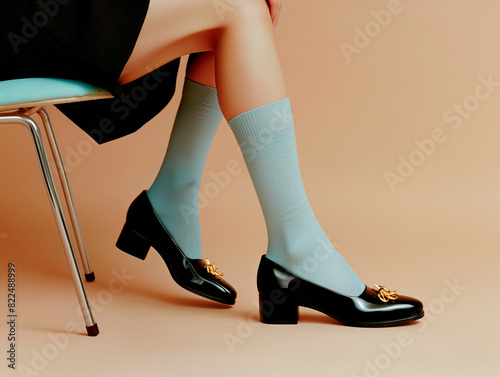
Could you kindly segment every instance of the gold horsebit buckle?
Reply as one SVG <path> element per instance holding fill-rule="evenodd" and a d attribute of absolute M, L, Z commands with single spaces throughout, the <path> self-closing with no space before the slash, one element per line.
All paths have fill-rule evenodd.
<path fill-rule="evenodd" d="M 396 291 L 389 290 L 383 286 L 375 285 L 374 286 L 375 291 L 378 293 L 378 298 L 383 302 L 389 302 L 387 301 L 392 300 L 394 301 L 398 299 L 398 295 Z"/>
<path fill-rule="evenodd" d="M 208 258 L 204 260 L 205 264 L 204 268 L 206 268 L 208 273 L 212 274 L 214 276 L 221 276 L 225 275 L 223 273 L 218 271 L 217 267 L 216 267 Z"/>

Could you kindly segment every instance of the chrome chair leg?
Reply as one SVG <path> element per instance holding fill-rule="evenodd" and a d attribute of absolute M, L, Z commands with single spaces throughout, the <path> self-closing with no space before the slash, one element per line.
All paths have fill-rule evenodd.
<path fill-rule="evenodd" d="M 39 163 L 51 203 L 51 207 L 54 215 L 67 260 L 74 284 L 79 303 L 81 308 L 87 331 L 89 336 L 94 336 L 98 335 L 99 331 L 97 324 L 94 320 L 91 309 L 88 302 L 83 284 L 75 257 L 68 229 L 61 206 L 47 156 L 39 129 L 36 123 L 29 117 L 19 114 L 13 114 L 0 117 L 0 124 L 21 124 L 27 127 L 31 133 L 35 146 Z"/>
<path fill-rule="evenodd" d="M 91 267 L 87 251 L 81 229 L 80 224 L 71 193 L 67 177 L 52 126 L 49 116 L 44 108 L 40 108 L 37 112 L 42 120 L 44 127 L 46 131 L 52 154 L 56 166 L 63 191 L 65 200 L 70 216 L 70 220 L 77 243 L 77 246 L 84 270 L 86 281 L 90 282 L 95 280 L 95 275 Z"/>

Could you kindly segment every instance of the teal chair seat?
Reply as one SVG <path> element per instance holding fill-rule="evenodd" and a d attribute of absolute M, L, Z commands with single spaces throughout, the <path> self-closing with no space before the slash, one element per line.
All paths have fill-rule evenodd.
<path fill-rule="evenodd" d="M 24 107 L 72 102 L 112 97 L 108 90 L 78 81 L 65 79 L 47 78 L 27 78 L 25 79 L 19 79 L 0 81 L 0 111 L 17 107 L 21 105 Z"/>

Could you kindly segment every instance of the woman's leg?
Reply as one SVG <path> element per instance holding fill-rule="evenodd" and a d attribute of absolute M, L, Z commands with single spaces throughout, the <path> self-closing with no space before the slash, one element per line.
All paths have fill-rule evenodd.
<path fill-rule="evenodd" d="M 209 148 L 223 117 L 218 104 L 216 89 L 210 86 L 215 84 L 213 53 L 208 52 L 191 55 L 188 62 L 186 79 L 180 104 L 170 137 L 166 154 L 157 176 L 147 193 L 149 200 L 161 222 L 168 230 L 186 256 L 193 259 L 202 259 L 201 242 L 201 235 L 198 208 L 198 200 L 203 171 Z"/>
<path fill-rule="evenodd" d="M 161 65 L 184 54 L 202 51 L 213 51 L 215 55 L 215 75 L 219 100 L 223 114 L 229 122 L 242 149 L 264 213 L 269 236 L 268 257 L 301 277 L 346 295 L 359 295 L 365 287 L 347 264 L 331 245 L 315 218 L 307 200 L 302 183 L 295 144 L 292 118 L 273 37 L 273 31 L 265 0 L 244 0 L 221 18 L 214 7 L 212 0 L 178 0 L 167 2 L 153 1 L 136 47 L 122 77 L 124 83 L 143 75 L 152 64 Z M 316 263 L 312 269 L 306 262 L 312 259 Z"/>
<path fill-rule="evenodd" d="M 205 52 L 203 53 L 191 54 L 189 58 L 186 70 L 186 77 L 193 81 L 206 86 L 214 88 L 216 87 L 215 76 L 215 71 L 214 52 Z"/>
<path fill-rule="evenodd" d="M 246 111 L 287 97 L 282 72 L 274 42 L 273 30 L 266 0 L 244 0 L 233 2 L 238 4 L 222 13 L 213 0 L 151 0 L 147 16 L 133 52 L 122 73 L 120 81 L 125 83 L 140 77 L 149 71 L 181 56 L 197 52 L 214 51 L 216 64 L 216 80 L 221 108 L 226 119 L 230 119 Z"/>

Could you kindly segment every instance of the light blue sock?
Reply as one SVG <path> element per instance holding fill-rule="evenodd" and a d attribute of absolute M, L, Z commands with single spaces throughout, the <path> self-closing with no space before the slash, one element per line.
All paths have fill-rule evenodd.
<path fill-rule="evenodd" d="M 198 209 L 198 200 L 203 170 L 209 148 L 222 119 L 222 114 L 219 107 L 216 89 L 197 83 L 186 78 L 181 101 L 175 121 L 164 161 L 156 178 L 151 187 L 147 192 L 148 197 L 155 211 L 163 224 L 168 230 L 187 257 L 197 259 L 202 258 L 201 247 L 201 236 Z"/>
<path fill-rule="evenodd" d="M 289 100 L 285 99 L 244 113 L 232 119 L 228 122 L 240 146 L 262 208 L 268 232 L 268 246 L 267 257 L 300 277 L 344 295 L 357 296 L 364 290 L 365 286 L 343 258 L 333 247 L 318 222 L 309 204 L 302 182 L 296 147 L 294 128 Z"/>

